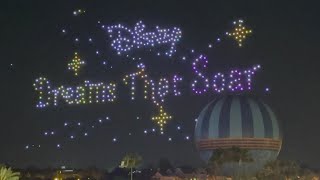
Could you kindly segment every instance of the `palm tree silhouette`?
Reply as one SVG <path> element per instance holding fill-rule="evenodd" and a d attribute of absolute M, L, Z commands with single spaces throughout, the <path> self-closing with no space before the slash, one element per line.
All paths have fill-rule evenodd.
<path fill-rule="evenodd" d="M 20 173 L 18 172 L 14 172 L 10 169 L 12 168 L 1 167 L 0 172 L 0 180 L 19 180 Z"/>
<path fill-rule="evenodd" d="M 120 167 L 123 168 L 129 168 L 130 170 L 130 176 L 131 174 L 130 179 L 132 180 L 133 178 L 133 171 L 132 173 L 133 168 L 137 168 L 141 163 L 142 161 L 142 157 L 135 153 L 128 153 L 130 154 L 126 154 L 123 158 L 121 162 L 121 163 Z"/>

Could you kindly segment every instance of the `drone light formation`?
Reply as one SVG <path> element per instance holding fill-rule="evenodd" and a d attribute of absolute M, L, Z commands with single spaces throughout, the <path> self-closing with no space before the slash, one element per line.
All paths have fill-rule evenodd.
<path fill-rule="evenodd" d="M 164 125 L 167 124 L 167 121 L 172 119 L 172 116 L 168 115 L 164 110 L 162 106 L 160 106 L 159 109 L 159 115 L 157 116 L 152 117 L 152 120 L 157 122 L 157 123 L 160 127 L 160 131 L 163 132 Z"/>
<path fill-rule="evenodd" d="M 216 73 L 218 74 L 214 75 L 213 80 L 213 88 L 215 92 L 219 93 L 224 91 L 225 85 L 225 79 L 223 74 L 221 73 Z"/>
<path fill-rule="evenodd" d="M 237 91 L 251 90 L 252 88 L 252 77 L 258 69 L 262 68 L 261 67 L 260 65 L 256 65 L 252 68 L 245 70 L 239 71 L 241 70 L 231 70 L 230 74 L 229 75 L 229 82 L 228 87 L 232 92 Z"/>
<path fill-rule="evenodd" d="M 209 81 L 210 78 L 205 75 L 205 71 L 207 67 L 208 62 L 206 56 L 201 55 L 197 58 L 196 58 L 192 64 L 192 68 L 196 76 L 192 83 L 192 91 L 196 94 L 200 95 L 207 92 L 212 87 L 213 92 L 219 93 L 223 92 L 227 90 L 230 92 L 234 92 L 249 91 L 252 89 L 252 79 L 255 74 L 261 67 L 260 65 L 256 65 L 251 68 L 246 69 L 242 70 L 235 69 L 230 71 L 229 74 L 224 74 L 219 72 L 212 76 L 212 80 Z"/>
<path fill-rule="evenodd" d="M 119 55 L 122 53 L 126 53 L 134 49 L 145 48 L 153 48 L 160 45 L 166 45 L 170 46 L 168 50 L 163 54 L 171 57 L 176 51 L 176 45 L 181 38 L 182 37 L 182 33 L 180 29 L 176 27 L 169 29 L 162 29 L 156 26 L 155 31 L 145 32 L 145 26 L 142 21 L 138 21 L 135 25 L 133 29 L 132 29 L 120 24 L 107 27 L 109 36 L 112 41 L 111 46 L 116 50 Z"/>
<path fill-rule="evenodd" d="M 183 80 L 182 77 L 177 76 L 179 75 L 174 75 L 173 80 L 173 91 L 175 96 L 177 96 L 181 95 L 181 91 L 179 91 L 177 87 L 178 87 L 178 82 L 181 82 Z"/>
<path fill-rule="evenodd" d="M 145 99 L 150 99 L 159 111 L 159 114 L 151 118 L 159 124 L 162 135 L 164 126 L 172 117 L 164 110 L 166 97 L 171 94 L 175 96 L 182 95 L 181 86 L 183 82 L 183 77 L 176 74 L 170 77 L 150 78 L 150 76 L 146 71 L 146 67 L 139 56 L 134 56 L 129 53 L 141 49 L 153 51 L 159 56 L 164 55 L 170 57 L 177 51 L 177 46 L 182 36 L 182 31 L 178 27 L 164 28 L 157 26 L 150 30 L 148 30 L 142 21 L 137 22 L 134 27 L 130 27 L 120 24 L 109 26 L 101 25 L 100 21 L 97 22 L 104 30 L 107 26 L 107 32 L 111 41 L 111 47 L 115 50 L 118 55 L 124 55 L 128 59 L 134 60 L 138 61 L 137 70 L 124 76 L 123 83 L 128 86 L 131 100 L 136 100 L 137 81 L 141 81 L 144 87 L 143 91 Z M 180 54 L 177 58 L 185 62 L 190 59 L 193 59 L 191 73 L 193 74 L 193 78 L 190 83 L 192 92 L 198 95 L 204 94 L 209 92 L 218 93 L 229 92 L 236 93 L 252 89 L 252 80 L 260 65 L 253 66 L 252 68 L 240 69 L 233 69 L 224 73 L 220 72 L 211 74 L 207 73 L 208 67 L 208 60 L 205 54 L 197 54 L 194 49 L 187 49 L 187 54 Z M 43 108 L 51 105 L 56 106 L 61 105 L 90 104 L 112 102 L 116 100 L 116 84 L 104 82 L 91 82 L 87 80 L 84 83 L 77 86 L 64 85 L 52 87 L 46 78 L 40 77 L 34 81 L 34 88 L 38 95 L 38 99 L 36 107 Z M 230 37 L 234 38 L 241 48 L 243 42 L 252 31 L 244 26 L 242 20 L 234 21 L 234 27 L 233 31 L 225 33 Z M 81 60 L 76 51 L 73 58 L 68 64 L 68 70 L 72 71 L 75 76 L 78 76 L 81 69 L 85 62 Z M 94 48 L 94 54 L 99 57 L 102 65 L 107 69 L 112 68 L 109 62 L 102 57 L 103 53 L 100 48 Z M 71 36 L 75 44 L 79 45 L 80 39 L 85 41 L 89 44 L 94 45 L 93 34 L 85 38 L 78 36 Z M 86 12 L 81 9 L 73 11 L 74 16 L 78 16 Z M 213 49 L 215 46 L 215 42 L 209 42 L 208 48 Z M 73 139 L 80 136 L 72 134 L 67 137 Z M 81 136 L 88 136 L 89 132 L 82 132 Z M 62 34 L 67 34 L 67 29 L 62 29 Z M 221 42 L 221 38 L 218 38 L 213 41 Z M 65 123 L 64 126 L 69 127 L 70 123 Z M 92 129 L 98 125 L 91 125 Z M 145 130 L 144 133 L 153 132 Z M 48 137 L 50 132 L 45 132 Z M 114 137 L 113 142 L 118 141 Z M 176 128 L 180 130 L 180 125 Z M 267 88 L 265 92 L 270 91 Z M 184 138 L 188 140 L 189 136 Z M 78 126 L 83 126 L 79 123 Z"/>
<path fill-rule="evenodd" d="M 125 76 L 125 78 L 123 78 L 123 82 L 127 85 L 129 84 L 129 78 L 131 81 L 131 99 L 134 100 L 135 98 L 135 88 L 136 90 L 135 83 L 135 79 L 138 77 L 142 79 L 147 78 L 147 75 L 145 73 L 145 65 L 142 63 L 141 63 L 137 65 L 138 71 Z"/>
<path fill-rule="evenodd" d="M 42 108 L 49 106 L 49 102 L 51 101 L 51 87 L 49 81 L 44 77 L 40 77 L 36 79 L 34 84 L 33 85 L 36 92 L 37 90 L 38 94 L 38 102 L 35 107 Z"/>
<path fill-rule="evenodd" d="M 64 103 L 69 105 L 76 104 L 89 104 L 96 103 L 113 102 L 116 98 L 116 84 L 112 83 L 106 83 L 102 82 L 96 83 L 92 83 L 89 81 L 85 81 L 83 85 L 81 85 L 74 87 L 58 86 L 60 87 L 53 88 L 50 86 L 50 82 L 45 78 L 41 77 L 36 79 L 34 84 L 34 88 L 37 93 L 38 91 L 38 102 L 36 107 L 42 108 L 47 107 L 50 105 L 58 106 L 59 102 L 63 101 Z"/>
<path fill-rule="evenodd" d="M 252 33 L 252 30 L 247 28 L 244 26 L 243 25 L 243 20 L 237 20 L 239 21 L 234 21 L 233 23 L 235 27 L 234 28 L 232 31 L 233 32 L 226 32 L 226 36 L 227 35 L 233 38 L 237 41 L 239 47 L 241 47 L 244 40 L 246 39 L 247 35 Z"/>
<path fill-rule="evenodd" d="M 209 88 L 209 82 L 208 78 L 206 78 L 202 72 L 198 69 L 198 65 L 199 66 L 206 69 L 208 62 L 207 58 L 203 55 L 200 55 L 199 57 L 195 59 L 195 60 L 192 64 L 192 68 L 194 72 L 198 78 L 193 81 L 192 86 L 192 90 L 197 94 L 201 94 L 207 92 Z M 202 88 L 200 88 L 198 87 L 199 81 L 202 81 Z"/>
<path fill-rule="evenodd" d="M 86 63 L 84 61 L 80 61 L 82 60 L 78 57 L 78 53 L 76 51 L 74 54 L 74 58 L 72 59 L 70 63 L 68 63 L 68 70 L 73 71 L 75 76 L 77 76 L 81 67 Z"/>

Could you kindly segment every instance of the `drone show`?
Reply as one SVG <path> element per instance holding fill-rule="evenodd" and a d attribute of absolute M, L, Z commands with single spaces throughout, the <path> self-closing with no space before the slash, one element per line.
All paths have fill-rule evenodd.
<path fill-rule="evenodd" d="M 283 1 L 279 2 L 261 1 L 250 2 L 230 1 L 128 1 L 69 0 L 65 1 L 19 1 L 15 0 L 1 2 L 1 44 L 2 104 L 2 119 L 0 129 L 1 146 L 0 151 L 0 180 L 120 180 L 124 179 L 151 180 L 295 180 L 320 180 L 320 156 L 318 106 L 320 85 L 318 68 L 319 48 L 318 44 L 320 25 L 316 22 L 320 15 L 316 8 L 316 3 Z"/>

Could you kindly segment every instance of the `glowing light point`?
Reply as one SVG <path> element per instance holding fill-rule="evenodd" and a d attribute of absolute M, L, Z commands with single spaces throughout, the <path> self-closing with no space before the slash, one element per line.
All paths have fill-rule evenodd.
<path fill-rule="evenodd" d="M 268 92 L 266 93 L 270 92 L 270 89 L 269 88 L 265 88 L 265 92 Z"/>

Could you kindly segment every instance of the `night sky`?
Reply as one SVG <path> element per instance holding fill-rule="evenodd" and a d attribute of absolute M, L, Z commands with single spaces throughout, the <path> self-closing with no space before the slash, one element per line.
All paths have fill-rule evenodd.
<path fill-rule="evenodd" d="M 117 165 L 126 152 L 137 152 L 143 156 L 145 165 L 157 163 L 160 157 L 166 157 L 176 165 L 188 165 L 197 166 L 201 163 L 192 139 L 195 120 L 203 107 L 218 95 L 211 91 L 205 95 L 196 95 L 191 92 L 191 80 L 196 76 L 191 72 L 193 58 L 181 62 L 181 57 L 193 48 L 198 54 L 205 53 L 209 58 L 208 76 L 216 72 L 226 72 L 232 68 L 247 68 L 260 63 L 262 68 L 253 79 L 253 91 L 244 93 L 259 96 L 269 104 L 275 112 L 283 127 L 283 144 L 279 158 L 299 161 L 312 167 L 320 168 L 319 117 L 320 84 L 319 79 L 319 34 L 320 30 L 318 6 L 304 1 L 300 4 L 291 1 L 275 2 L 224 2 L 198 1 L 194 3 L 182 1 L 70 1 L 37 1 L 27 2 L 10 0 L 1 2 L 0 18 L 1 80 L 2 84 L 1 88 L 0 163 L 9 163 L 16 167 L 23 167 L 34 165 L 41 167 L 54 167 L 64 165 L 74 167 L 96 166 L 106 168 Z M 153 52 L 141 50 L 134 53 L 136 57 L 141 57 L 142 61 L 136 61 L 117 55 L 110 45 L 108 34 L 100 28 L 101 24 L 106 26 L 122 23 L 131 28 L 141 19 L 151 31 L 157 24 L 161 27 L 179 27 L 182 31 L 182 38 L 177 47 L 177 53 L 172 57 L 158 56 Z M 64 85 L 74 86 L 87 80 L 108 82 L 113 81 L 117 83 L 117 100 L 113 103 L 82 105 L 62 105 L 40 109 L 36 108 L 37 96 L 32 85 L 35 79 L 41 76 L 47 77 L 53 86 Z M 130 100 L 129 87 L 123 84 L 122 79 L 125 75 L 136 71 L 137 62 L 145 63 L 148 74 L 154 79 L 179 74 L 185 78 L 181 86 L 182 96 L 167 96 L 164 108 L 173 118 L 166 127 L 164 135 L 160 135 L 158 126 L 149 119 L 158 112 L 150 100 L 143 100 L 142 84 L 137 84 L 136 100 Z M 232 22 L 240 18 L 245 21 L 245 25 L 254 31 L 245 41 L 243 47 L 239 48 L 234 40 L 225 36 L 225 32 L 232 29 Z M 67 65 L 76 50 L 86 62 L 78 77 L 73 76 L 72 72 L 68 71 Z M 103 123 L 97 124 L 95 129 L 88 130 L 89 136 L 79 137 L 83 131 L 76 128 L 67 129 L 63 127 L 65 122 L 82 123 L 81 128 L 89 127 L 100 118 L 104 119 Z M 215 41 L 220 36 L 223 40 L 212 48 L 208 48 L 208 44 Z M 78 16 L 73 16 L 73 10 L 84 9 L 85 13 Z M 55 131 L 53 136 L 44 136 L 44 131 Z M 73 133 L 78 137 L 73 140 L 69 138 Z M 24 148 L 33 144 L 40 147 Z M 75 37 L 79 37 L 79 43 L 74 42 Z M 88 38 L 93 38 L 93 43 L 88 43 Z M 270 92 L 266 93 L 264 88 L 270 88 Z M 155 133 L 151 132 L 152 127 L 156 129 Z M 107 61 L 108 65 L 103 65 L 103 61 Z M 112 120 L 106 121 L 107 115 Z M 118 138 L 115 143 L 112 138 Z M 60 149 L 55 146 L 61 144 Z M 64 35 L 62 29 L 67 31 Z"/>

